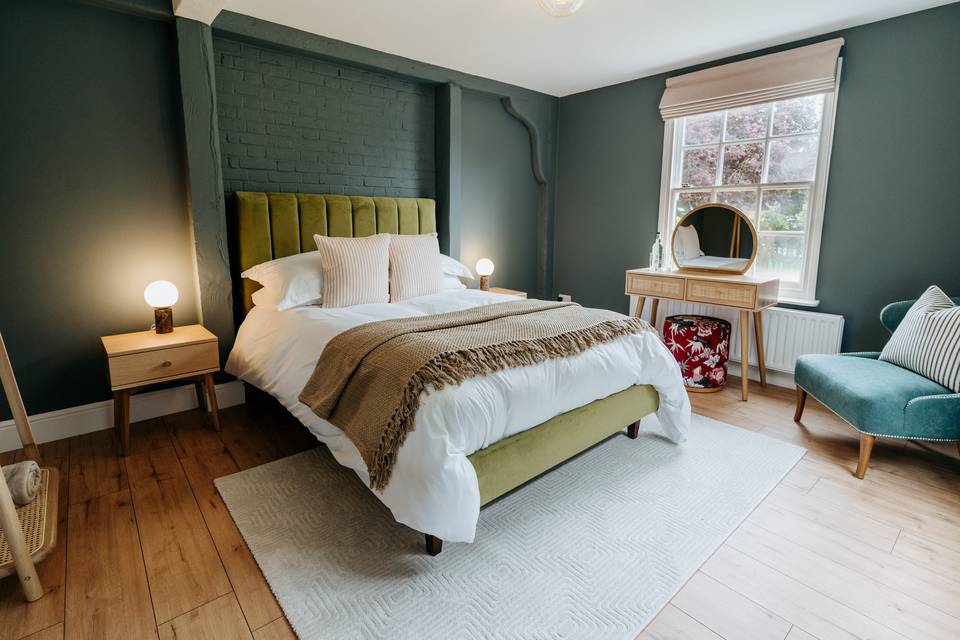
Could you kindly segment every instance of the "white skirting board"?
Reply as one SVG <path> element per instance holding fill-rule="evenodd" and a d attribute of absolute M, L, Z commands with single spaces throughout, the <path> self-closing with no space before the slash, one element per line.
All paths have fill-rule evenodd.
<path fill-rule="evenodd" d="M 108 400 L 29 416 L 30 422 L 37 442 L 42 443 L 109 428 L 113 428 L 113 400 Z M 132 395 L 130 401 L 131 423 L 197 408 L 197 399 L 193 383 L 186 385 L 150 392 Z M 216 385 L 218 405 L 221 409 L 243 403 L 245 399 L 245 389 L 241 380 Z M 0 421 L 0 453 L 21 448 L 13 420 Z"/>

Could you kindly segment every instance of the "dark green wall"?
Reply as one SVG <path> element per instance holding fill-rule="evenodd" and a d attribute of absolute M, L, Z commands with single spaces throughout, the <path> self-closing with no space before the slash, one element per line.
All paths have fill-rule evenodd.
<path fill-rule="evenodd" d="M 511 239 L 504 250 L 502 284 L 528 288 L 531 293 L 550 296 L 553 290 L 553 263 L 557 142 L 559 99 L 541 93 L 316 35 L 224 10 L 213 23 L 217 37 L 283 50 L 307 57 L 434 86 L 438 96 L 436 113 L 436 172 L 440 216 L 450 211 L 449 224 L 443 219 L 440 228 L 460 233 L 449 239 L 454 254 L 457 246 L 482 246 L 502 237 L 503 229 L 497 225 L 506 215 L 504 206 L 490 212 L 490 200 L 502 197 L 488 190 L 504 190 L 503 201 L 516 200 L 522 204 L 510 212 L 518 239 Z M 474 177 L 468 170 L 458 170 L 470 158 L 483 159 L 474 163 L 482 173 Z M 528 196 L 528 180 L 538 197 L 533 208 L 522 205 Z M 497 151 L 487 143 L 486 137 L 510 141 Z M 532 285 L 526 264 L 526 255 L 532 256 L 534 279 Z M 491 178 L 498 175 L 511 184 L 506 190 Z M 462 173 L 461 185 L 449 185 L 450 176 Z M 480 103 L 466 96 L 468 92 L 484 97 Z M 469 108 L 478 118 L 472 121 L 465 112 Z M 503 115 L 494 115 L 492 106 L 498 105 Z M 482 156 L 475 148 L 483 147 L 489 155 Z M 508 119 L 512 118 L 517 126 L 509 126 Z M 500 163 L 501 167 L 486 166 Z"/>
<path fill-rule="evenodd" d="M 0 165 L 4 203 L 0 221 L 0 325 L 30 414 L 110 398 L 101 334 L 147 329 L 153 316 L 142 297 L 143 287 L 153 279 L 172 279 L 182 296 L 175 308 L 175 321 L 185 324 L 197 321 L 194 267 L 188 218 L 186 214 L 181 122 L 173 25 L 73 3 L 25 0 L 6 0 L 0 4 L 0 70 L 2 139 Z M 6 405 L 1 405 L 0 416 L 8 417 Z"/>
<path fill-rule="evenodd" d="M 838 32 L 778 49 L 841 35 L 846 40 L 826 205 L 817 292 L 821 311 L 845 315 L 844 349 L 878 349 L 887 336 L 877 320 L 880 309 L 889 301 L 915 297 L 931 283 L 938 283 L 952 295 L 960 295 L 960 272 L 954 260 L 960 229 L 960 216 L 955 187 L 960 169 L 960 3 Z M 666 77 L 689 71 L 683 70 L 561 98 L 557 264 L 557 289 L 588 305 L 627 310 L 627 300 L 623 293 L 623 269 L 645 265 L 657 224 L 664 126 L 657 109 Z"/>
<path fill-rule="evenodd" d="M 489 257 L 494 261 L 496 269 L 492 280 L 494 285 L 534 292 L 537 284 L 537 227 L 538 187 L 531 170 L 530 146 L 525 126 L 505 112 L 499 98 L 466 90 L 463 95 L 463 141 L 461 247 L 461 260 L 472 269 L 479 257 Z"/>

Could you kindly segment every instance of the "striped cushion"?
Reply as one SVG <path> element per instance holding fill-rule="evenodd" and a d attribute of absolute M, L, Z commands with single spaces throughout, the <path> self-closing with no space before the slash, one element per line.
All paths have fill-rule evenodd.
<path fill-rule="evenodd" d="M 369 303 L 385 303 L 389 301 L 389 253 L 390 237 L 384 234 L 358 238 L 314 236 L 322 263 L 323 283 L 323 307 L 336 308 Z"/>
<path fill-rule="evenodd" d="M 956 392 L 960 392 L 960 309 L 938 286 L 931 286 L 910 308 L 882 351 L 880 359 L 900 366 L 932 380 Z"/>
<path fill-rule="evenodd" d="M 390 301 L 395 302 L 419 296 L 437 293 L 443 290 L 444 286 L 438 239 L 436 233 L 420 235 L 394 235 L 390 237 L 389 259 L 390 263 Z"/>

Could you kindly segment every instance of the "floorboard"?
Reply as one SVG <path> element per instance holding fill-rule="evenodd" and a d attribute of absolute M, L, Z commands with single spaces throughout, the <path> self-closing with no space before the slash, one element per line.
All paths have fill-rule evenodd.
<path fill-rule="evenodd" d="M 255 631 L 254 636 L 255 640 L 297 640 L 296 635 L 285 618 L 279 618 Z"/>
<path fill-rule="evenodd" d="M 201 512 L 218 551 L 240 606 L 251 628 L 256 629 L 282 616 L 282 612 L 255 560 L 248 548 L 213 483 L 214 478 L 236 473 L 239 469 L 235 461 L 225 449 L 220 451 L 201 453 L 181 461 L 200 507 Z"/>
<path fill-rule="evenodd" d="M 850 427 L 810 398 L 801 425 L 793 423 L 793 390 L 751 386 L 750 402 L 740 402 L 738 381 L 732 379 L 724 392 L 691 396 L 695 412 L 807 448 L 809 452 L 640 635 L 639 640 L 858 640 L 910 640 L 960 637 L 960 457 L 952 444 L 880 440 L 865 480 L 853 478 L 859 438 Z M 36 603 L 26 603 L 14 576 L 0 582 L 0 640 L 42 640 L 120 638 L 251 638 L 258 640 L 291 640 L 295 637 L 213 484 L 214 479 L 313 447 L 316 440 L 276 403 L 259 393 L 251 393 L 247 404 L 222 411 L 223 431 L 213 432 L 208 414 L 195 410 L 131 425 L 131 458 L 118 458 L 112 429 L 41 445 L 45 463 L 61 468 L 61 507 L 58 549 L 38 567 L 47 595 Z M 22 459 L 22 452 L 0 453 L 0 465 Z"/>
<path fill-rule="evenodd" d="M 219 638 L 229 638 L 239 640 L 252 640 L 252 636 L 238 604 L 231 592 L 161 625 L 159 629 L 159 640 L 215 640 Z"/>
<path fill-rule="evenodd" d="M 691 617 L 720 635 L 726 640 L 783 640 L 791 627 L 790 623 L 707 575 L 697 572 L 672 600 L 673 604 Z"/>
<path fill-rule="evenodd" d="M 67 581 L 65 612 L 65 636 L 71 639 L 136 640 L 157 638 L 157 630 L 132 502 L 128 488 L 118 492 L 71 505 L 68 516 Z"/>
<path fill-rule="evenodd" d="M 231 586 L 179 460 L 173 447 L 167 446 L 127 458 L 127 466 L 145 564 L 157 623 L 162 623 L 230 592 Z"/>

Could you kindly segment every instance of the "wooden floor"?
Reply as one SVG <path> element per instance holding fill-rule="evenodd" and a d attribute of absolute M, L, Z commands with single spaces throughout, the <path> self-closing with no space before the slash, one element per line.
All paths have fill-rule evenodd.
<path fill-rule="evenodd" d="M 703 414 L 806 447 L 808 454 L 639 636 L 644 640 L 773 640 L 892 639 L 931 640 L 960 638 L 960 465 L 955 446 L 880 440 L 865 481 L 853 478 L 858 443 L 853 431 L 815 402 L 809 401 L 802 427 L 793 423 L 793 391 L 753 388 L 750 403 L 739 402 L 739 385 L 732 382 L 723 393 L 693 396 L 695 409 Z M 273 403 L 254 398 L 245 405 L 222 411 L 223 432 L 212 432 L 206 415 L 195 411 L 136 424 L 132 429 L 130 458 L 116 458 L 114 433 L 103 431 L 41 446 L 45 462 L 62 470 L 60 541 L 55 553 L 40 565 L 40 576 L 48 593 L 38 603 L 26 604 L 14 577 L 0 581 L 0 639 L 173 638 L 251 638 L 273 640 L 295 637 L 215 489 L 211 479 L 315 446 L 311 436 Z M 0 454 L 0 463 L 8 463 L 20 455 Z"/>

